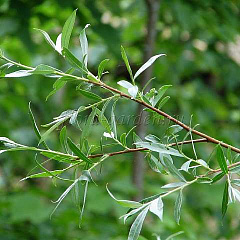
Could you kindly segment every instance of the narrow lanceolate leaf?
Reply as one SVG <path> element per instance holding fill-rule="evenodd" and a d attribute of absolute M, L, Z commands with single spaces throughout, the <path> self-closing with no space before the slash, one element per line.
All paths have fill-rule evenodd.
<path fill-rule="evenodd" d="M 51 39 L 47 32 L 45 32 L 45 31 L 40 29 L 34 28 L 36 30 L 42 33 L 46 41 L 55 49 L 55 45 L 53 41 Z"/>
<path fill-rule="evenodd" d="M 151 202 L 149 210 L 160 218 L 161 222 L 163 219 L 163 209 L 164 205 L 161 197 L 160 197 L 156 199 Z"/>
<path fill-rule="evenodd" d="M 52 128 L 50 128 L 42 135 L 40 140 L 39 143 L 40 144 L 45 141 L 50 134 L 51 133 L 64 122 L 68 119 L 68 117 L 64 117 L 62 118 L 58 120 L 57 120 L 55 124 L 50 127 Z"/>
<path fill-rule="evenodd" d="M 87 67 L 88 59 L 88 42 L 86 34 L 86 28 L 90 26 L 90 24 L 87 24 L 84 28 L 80 33 L 79 40 L 80 38 L 80 43 L 82 51 L 82 55 L 84 58 L 84 62 L 83 60 L 85 67 Z"/>
<path fill-rule="evenodd" d="M 229 186 L 227 181 L 226 181 L 223 194 L 222 203 L 222 217 L 223 219 L 225 215 L 228 207 L 228 188 Z"/>
<path fill-rule="evenodd" d="M 78 91 L 84 96 L 90 99 L 97 101 L 101 101 L 103 99 L 101 97 L 96 94 L 93 93 L 79 88 Z"/>
<path fill-rule="evenodd" d="M 154 63 L 156 59 L 157 60 L 159 57 L 164 56 L 166 55 L 164 54 L 158 54 L 160 55 L 156 55 L 150 58 L 146 63 L 142 65 L 140 69 L 136 72 L 134 76 L 134 80 L 144 71 Z"/>
<path fill-rule="evenodd" d="M 52 177 L 53 175 L 55 176 L 59 175 L 66 170 L 54 170 L 52 171 L 48 171 L 51 173 L 45 172 L 44 172 L 33 174 L 22 179 L 19 181 L 23 181 L 29 179 L 35 178 L 39 178 Z"/>
<path fill-rule="evenodd" d="M 67 138 L 67 141 L 68 145 L 72 152 L 82 160 L 87 163 L 90 163 L 91 165 L 92 161 L 74 144 L 70 138 Z"/>
<path fill-rule="evenodd" d="M 70 16 L 65 23 L 63 27 L 62 34 L 61 42 L 62 48 L 64 48 L 62 47 L 68 48 L 71 35 L 75 21 L 76 15 L 76 11 L 78 10 L 74 10 L 72 14 Z"/>
<path fill-rule="evenodd" d="M 117 99 L 113 104 L 111 112 L 111 123 L 112 131 L 114 135 L 115 138 L 117 138 L 117 132 L 116 123 L 115 116 L 114 111 L 115 113 L 115 108 L 117 101 Z"/>
<path fill-rule="evenodd" d="M 181 209 L 183 196 L 182 191 L 181 189 L 179 192 L 179 194 L 176 200 L 174 210 L 174 216 L 177 223 L 178 225 L 180 221 Z"/>
<path fill-rule="evenodd" d="M 31 109 L 31 105 L 29 102 L 29 113 L 31 120 L 34 131 L 39 141 L 41 139 L 41 135 L 35 120 L 33 113 Z M 42 142 L 44 146 L 48 149 L 48 147 L 46 143 L 45 142 L 44 140 L 43 142 Z"/>
<path fill-rule="evenodd" d="M 67 130 L 65 125 L 61 130 L 60 133 L 59 137 L 60 143 L 62 147 L 66 153 L 68 152 L 67 145 Z"/>
<path fill-rule="evenodd" d="M 225 157 L 222 149 L 220 145 L 218 145 L 217 150 L 217 160 L 220 167 L 223 173 L 227 174 L 228 173 L 228 169 Z"/>
<path fill-rule="evenodd" d="M 97 112 L 98 119 L 102 126 L 106 129 L 108 133 L 111 133 L 111 127 L 107 119 L 102 112 L 98 109 L 97 110 L 96 108 Z"/>
<path fill-rule="evenodd" d="M 179 232 L 172 234 L 165 239 L 166 240 L 173 240 L 174 238 L 175 237 L 179 235 L 184 233 L 184 231 L 179 231 Z M 157 240 L 158 240 L 158 239 L 157 238 Z"/>
<path fill-rule="evenodd" d="M 40 154 L 52 160 L 55 160 L 60 162 L 71 163 L 76 162 L 77 160 L 75 156 L 70 155 L 58 152 L 54 152 L 49 150 L 50 151 L 44 151 L 40 152 Z"/>
<path fill-rule="evenodd" d="M 35 69 L 31 71 L 31 73 L 36 74 L 51 74 L 55 72 L 56 71 L 60 71 L 50 66 L 42 64 L 41 64 L 39 65 L 35 68 Z"/>
<path fill-rule="evenodd" d="M 110 59 L 105 59 L 102 61 L 101 62 L 98 67 L 98 78 L 100 79 L 102 76 L 104 72 L 105 67 L 109 60 Z"/>
<path fill-rule="evenodd" d="M 71 51 L 66 48 L 63 48 L 62 54 L 63 52 L 63 54 L 66 58 L 69 63 L 75 68 L 82 71 L 83 72 L 87 74 L 88 72 L 84 65 L 72 54 L 74 53 L 69 52 Z"/>
<path fill-rule="evenodd" d="M 91 126 L 93 125 L 94 119 L 96 115 L 96 108 L 94 108 L 88 118 L 86 123 L 83 127 L 83 130 L 81 135 L 81 139 L 82 143 L 83 141 L 88 135 L 90 131 Z"/>
<path fill-rule="evenodd" d="M 112 198 L 119 204 L 125 207 L 132 208 L 138 208 L 142 206 L 142 204 L 138 202 L 134 201 L 124 200 L 119 200 L 116 198 L 114 196 L 110 191 L 106 185 L 106 187 L 107 191 Z"/>
<path fill-rule="evenodd" d="M 166 166 L 171 174 L 178 178 L 180 180 L 186 182 L 185 178 L 183 176 L 179 171 L 169 159 L 169 158 L 164 157 L 164 161 Z"/>
<path fill-rule="evenodd" d="M 226 174 L 222 172 L 213 177 L 212 182 L 210 183 L 214 183 L 218 181 L 223 178 L 223 176 Z"/>
<path fill-rule="evenodd" d="M 156 172 L 165 174 L 166 172 L 161 164 L 156 157 L 151 154 L 149 155 L 148 153 L 147 157 L 148 163 L 152 170 Z"/>
<path fill-rule="evenodd" d="M 61 78 L 57 79 L 53 85 L 53 89 L 48 95 L 46 98 L 46 102 L 47 101 L 49 97 L 53 95 L 59 90 L 65 86 L 66 82 L 64 79 L 64 77 L 59 77 Z"/>
<path fill-rule="evenodd" d="M 143 223 L 148 212 L 149 208 L 150 207 L 146 207 L 137 217 L 133 223 L 130 229 L 128 237 L 128 240 L 137 240 L 141 231 Z"/>
<path fill-rule="evenodd" d="M 122 45 L 121 48 L 121 54 L 125 64 L 129 73 L 131 79 L 134 84 L 134 80 L 132 72 L 128 59 L 124 48 L 123 47 Z"/>
<path fill-rule="evenodd" d="M 57 38 L 56 41 L 55 49 L 58 53 L 62 55 L 62 45 L 61 41 L 62 37 L 62 33 L 60 33 Z"/>
<path fill-rule="evenodd" d="M 157 94 L 154 98 L 153 102 L 153 106 L 155 106 L 159 101 L 167 90 L 168 88 L 172 86 L 173 85 L 165 85 L 163 86 L 159 89 Z"/>
<path fill-rule="evenodd" d="M 20 77 L 24 77 L 32 75 L 31 70 L 19 70 L 14 72 L 13 72 L 5 75 L 5 78 L 9 78 L 12 77 L 10 78 Z"/>

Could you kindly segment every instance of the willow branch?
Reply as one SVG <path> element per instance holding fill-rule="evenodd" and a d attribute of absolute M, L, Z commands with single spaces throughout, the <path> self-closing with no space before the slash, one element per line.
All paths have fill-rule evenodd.
<path fill-rule="evenodd" d="M 60 76 L 68 76 L 81 81 L 88 82 L 106 89 L 112 92 L 114 92 L 125 98 L 129 99 L 138 103 L 166 118 L 185 129 L 185 130 L 190 131 L 196 135 L 197 135 L 204 138 L 209 142 L 216 144 L 218 144 L 225 148 L 229 148 L 233 151 L 239 153 L 240 153 L 240 149 L 216 139 L 208 135 L 194 129 L 185 124 L 173 117 L 159 109 L 154 107 L 143 101 L 139 99 L 134 98 L 124 93 L 119 90 L 112 87 L 100 81 L 93 81 L 86 78 L 64 73 L 63 72 L 55 71 L 54 74 L 58 74 Z M 17 63 L 11 60 L 10 60 L 4 56 L 1 56 L 2 59 L 6 61 L 10 62 L 16 65 L 29 70 L 33 70 L 34 68 Z"/>
<path fill-rule="evenodd" d="M 121 154 L 130 153 L 132 153 L 142 151 L 146 151 L 150 149 L 147 148 L 137 148 L 133 149 L 128 149 L 121 151 L 114 152 L 108 153 L 101 153 L 87 156 L 90 158 L 94 158 L 101 157 L 104 155 L 113 156 Z M 167 145 L 167 147 L 170 147 L 183 144 L 191 144 L 192 142 L 194 143 L 207 142 L 208 140 L 204 138 L 200 138 L 202 139 L 197 139 L 192 141 L 192 140 L 183 141 L 183 142 L 172 143 Z"/>

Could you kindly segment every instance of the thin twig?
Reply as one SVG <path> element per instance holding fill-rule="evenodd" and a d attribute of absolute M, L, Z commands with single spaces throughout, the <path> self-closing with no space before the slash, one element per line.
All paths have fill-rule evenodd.
<path fill-rule="evenodd" d="M 112 156 L 121 154 L 137 152 L 142 151 L 146 151 L 150 149 L 147 148 L 137 148 L 133 149 L 129 149 L 121 151 L 114 152 L 108 153 L 101 153 L 87 156 L 90 158 L 94 158 L 101 157 L 106 154 L 109 156 Z M 202 139 L 190 140 L 189 140 L 181 142 L 168 144 L 167 147 L 177 146 L 175 145 L 179 144 L 191 144 L 192 142 L 197 143 L 203 142 L 207 142 L 208 140 L 204 138 L 200 138 Z"/>

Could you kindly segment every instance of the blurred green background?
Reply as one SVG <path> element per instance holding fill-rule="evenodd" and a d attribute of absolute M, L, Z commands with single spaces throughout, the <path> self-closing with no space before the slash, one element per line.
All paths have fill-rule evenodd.
<path fill-rule="evenodd" d="M 170 0 L 161 0 L 157 28 L 157 36 L 154 54 L 166 53 L 167 57 L 162 58 L 154 64 L 154 77 L 153 86 L 157 89 L 164 84 L 174 85 L 168 92 L 171 98 L 164 108 L 166 112 L 182 119 L 187 125 L 193 114 L 193 124 L 200 124 L 198 129 L 230 144 L 240 147 L 240 0 Z M 124 46 L 128 54 L 133 70 L 136 71 L 142 63 L 147 19 L 146 3 L 142 0 L 125 0 L 119 1 L 101 0 L 97 1 L 89 0 L 45 0 L 0 0 L 0 47 L 8 57 L 24 64 L 34 66 L 44 63 L 64 70 L 68 67 L 64 61 L 46 42 L 41 34 L 32 28 L 39 28 L 47 31 L 54 41 L 60 32 L 65 21 L 74 9 L 78 8 L 77 19 L 71 41 L 71 50 L 80 57 L 78 34 L 88 22 L 92 25 L 87 30 L 89 42 L 89 66 L 92 72 L 96 73 L 98 64 L 105 58 L 111 59 L 106 69 L 111 73 L 103 79 L 115 87 L 118 80 L 127 79 L 128 75 L 120 55 L 120 45 Z M 106 182 L 110 184 L 110 189 L 121 199 L 131 199 L 136 192 L 131 181 L 131 155 L 114 157 L 105 162 L 101 175 L 94 176 L 98 186 L 92 185 L 89 190 L 83 225 L 78 229 L 79 214 L 70 195 L 63 202 L 50 221 L 49 217 L 55 205 L 50 200 L 56 200 L 67 187 L 65 183 L 58 182 L 56 188 L 50 180 L 33 180 L 18 182 L 35 167 L 34 154 L 21 152 L 0 155 L 0 240 L 48 239 L 53 240 L 69 239 L 102 240 L 108 239 L 121 240 L 127 238 L 130 221 L 125 226 L 119 218 L 125 211 L 110 198 L 105 189 Z M 37 142 L 28 114 L 28 103 L 32 101 L 32 109 L 39 125 L 49 122 L 65 110 L 74 109 L 89 102 L 75 91 L 76 86 L 69 84 L 46 102 L 46 97 L 52 89 L 53 79 L 34 76 L 18 79 L 0 79 L 0 136 L 5 136 L 19 143 L 36 146 Z M 223 187 L 221 183 L 212 186 L 196 185 L 185 191 L 181 223 L 178 227 L 173 217 L 174 195 L 165 200 L 164 222 L 149 214 L 145 221 L 142 232 L 143 239 L 156 239 L 151 233 L 160 234 L 163 239 L 175 232 L 183 230 L 184 234 L 175 239 L 218 239 L 240 239 L 239 204 L 232 204 L 225 219 L 221 220 L 221 202 Z M 146 166 L 144 189 L 144 197 L 158 193 L 161 185 L 173 180 L 153 172 Z M 137 106 L 122 99 L 117 106 L 116 111 L 119 116 L 134 114 Z M 198 144 L 197 149 L 200 157 L 206 159 L 215 146 L 208 144 Z M 103 132 L 101 126 L 95 125 L 89 140 L 96 144 Z M 148 132 L 162 137 L 167 124 L 160 126 L 149 125 Z M 52 149 L 59 150 L 58 131 L 47 140 Z M 76 141 L 81 133 L 69 125 L 68 132 Z M 61 168 L 60 164 L 52 162 L 48 164 L 48 169 Z M 132 123 L 126 126 L 119 125 L 119 132 L 132 128 Z M 186 152 L 191 155 L 191 148 L 186 147 Z"/>

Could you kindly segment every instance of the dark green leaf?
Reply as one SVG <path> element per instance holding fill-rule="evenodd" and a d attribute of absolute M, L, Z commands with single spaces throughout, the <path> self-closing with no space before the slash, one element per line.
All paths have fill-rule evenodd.
<path fill-rule="evenodd" d="M 123 133 L 120 137 L 120 141 L 124 147 L 125 145 L 126 147 L 126 133 Z"/>
<path fill-rule="evenodd" d="M 166 166 L 171 174 L 178 178 L 180 180 L 186 182 L 185 178 L 183 176 L 179 171 L 169 159 L 170 158 L 164 157 L 164 161 Z"/>
<path fill-rule="evenodd" d="M 60 143 L 62 147 L 66 153 L 68 152 L 67 145 L 67 130 L 65 125 L 61 130 L 60 133 L 59 137 Z"/>
<path fill-rule="evenodd" d="M 227 211 L 228 205 L 228 189 L 229 185 L 228 184 L 228 180 L 227 182 L 226 180 L 223 194 L 222 203 L 222 217 L 223 219 Z"/>
<path fill-rule="evenodd" d="M 121 48 L 121 54 L 125 64 L 130 75 L 130 77 L 133 83 L 134 83 L 134 80 L 132 72 L 128 59 L 125 51 L 122 45 Z"/>
<path fill-rule="evenodd" d="M 66 58 L 69 63 L 75 68 L 87 74 L 88 74 L 88 71 L 82 63 L 83 62 L 81 62 L 75 57 L 73 53 L 69 52 L 71 51 L 66 48 L 63 48 L 62 54 L 63 52 L 63 54 Z"/>
<path fill-rule="evenodd" d="M 218 144 L 217 151 L 217 160 L 220 167 L 223 172 L 223 173 L 227 174 L 228 173 L 228 169 L 225 157 L 221 146 L 219 145 Z"/>
<path fill-rule="evenodd" d="M 67 141 L 68 145 L 72 152 L 82 160 L 87 163 L 90 163 L 91 165 L 92 161 L 83 153 L 82 152 L 72 141 L 70 138 L 67 138 Z"/>
<path fill-rule="evenodd" d="M 225 177 L 225 173 L 222 172 L 213 177 L 212 182 L 213 183 L 217 182 L 218 181 L 223 178 L 224 175 Z"/>
<path fill-rule="evenodd" d="M 53 87 L 54 89 L 50 92 L 46 98 L 47 101 L 49 97 L 53 95 L 59 90 L 63 87 L 65 86 L 66 82 L 64 79 L 64 77 L 59 77 L 61 78 L 57 79 L 53 85 Z"/>
<path fill-rule="evenodd" d="M 74 10 L 72 14 L 70 16 L 65 23 L 63 27 L 61 40 L 61 44 L 62 48 L 68 48 L 71 35 L 75 21 L 76 15 L 76 11 L 78 10 Z"/>
<path fill-rule="evenodd" d="M 98 78 L 101 79 L 103 72 L 104 74 L 105 67 L 109 60 L 110 59 L 105 59 L 102 61 L 101 62 L 98 67 Z"/>
<path fill-rule="evenodd" d="M 73 163 L 77 161 L 75 157 L 70 155 L 57 152 L 49 151 L 43 151 L 45 152 L 40 152 L 41 154 L 42 155 L 50 159 L 52 159 L 62 162 L 69 163 Z"/>
<path fill-rule="evenodd" d="M 101 97 L 96 94 L 79 88 L 78 87 L 78 91 L 84 96 L 90 99 L 97 101 L 101 101 L 103 99 Z"/>

